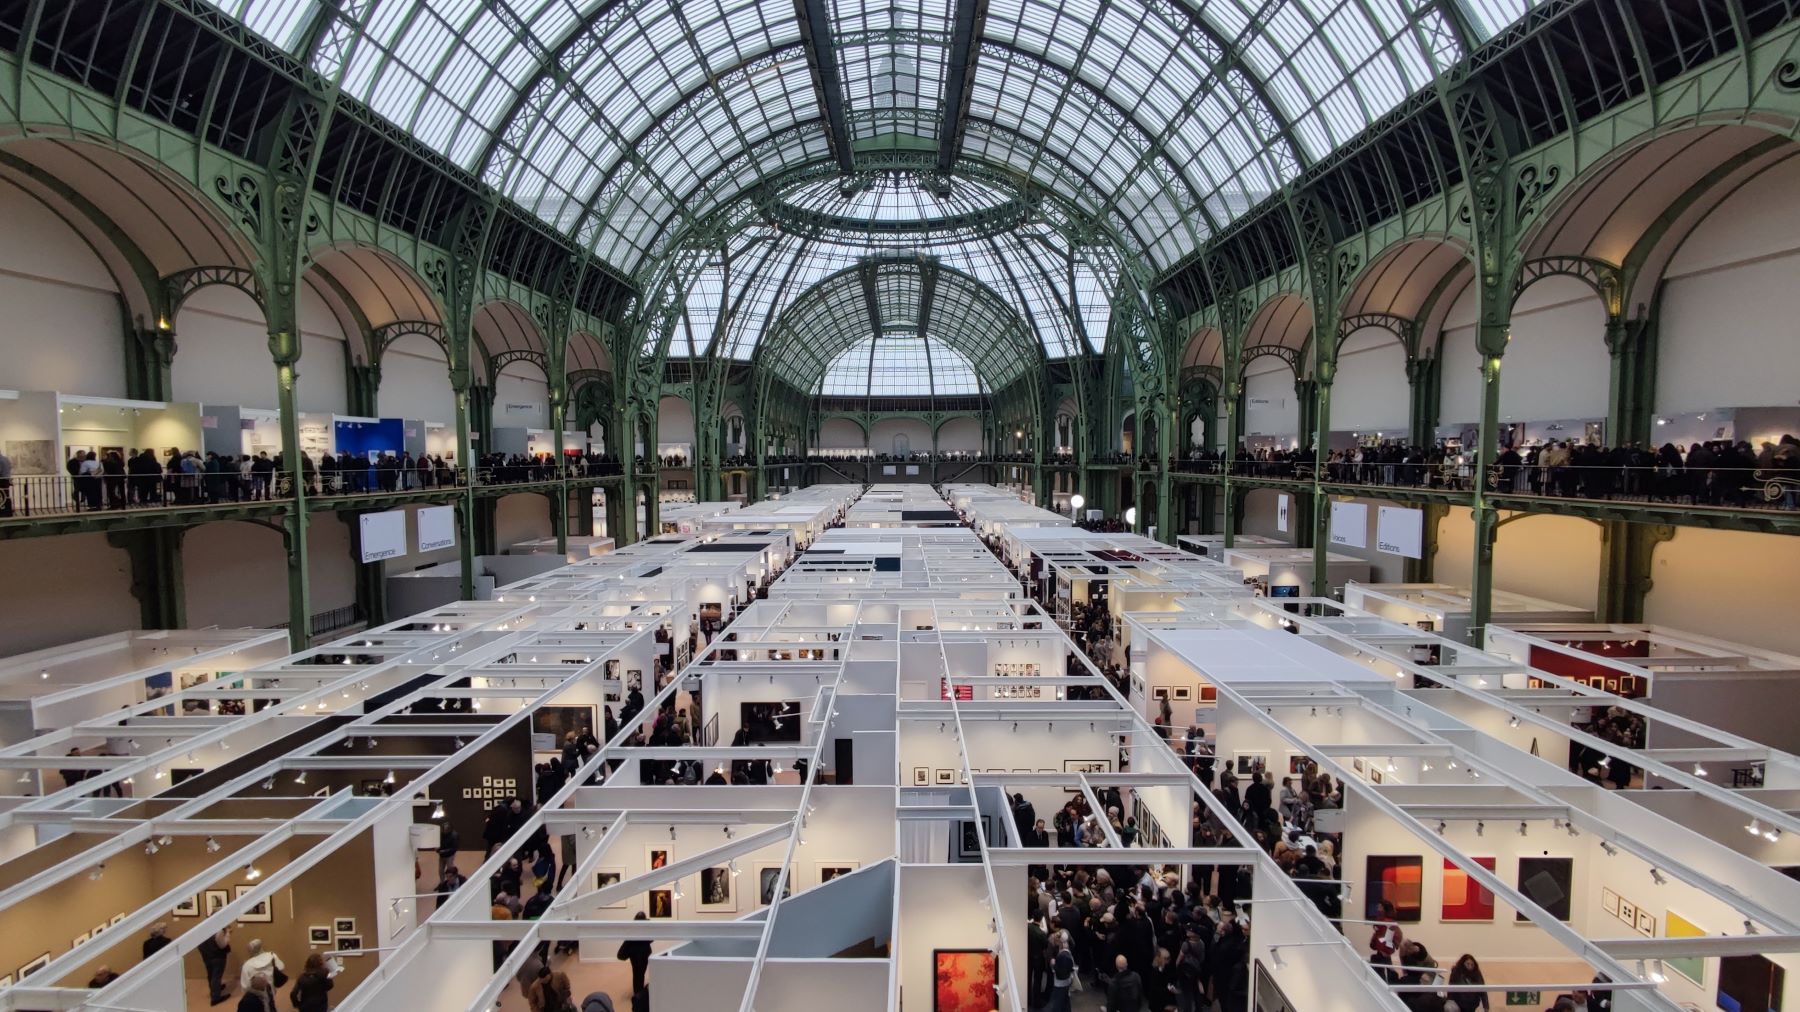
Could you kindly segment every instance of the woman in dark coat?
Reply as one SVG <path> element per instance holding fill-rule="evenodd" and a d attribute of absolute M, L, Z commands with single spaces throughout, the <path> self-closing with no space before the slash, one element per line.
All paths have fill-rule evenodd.
<path fill-rule="evenodd" d="M 308 956 L 290 995 L 297 1012 L 327 1012 L 330 992 L 333 984 L 322 955 L 316 951 Z"/>

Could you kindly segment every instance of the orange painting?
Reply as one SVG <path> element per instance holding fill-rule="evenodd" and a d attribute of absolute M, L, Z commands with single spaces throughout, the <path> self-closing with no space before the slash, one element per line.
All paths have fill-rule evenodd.
<path fill-rule="evenodd" d="M 1442 874 L 1442 890 L 1441 919 L 1447 921 L 1492 921 L 1495 915 L 1495 902 L 1494 895 L 1446 858 Z M 1491 857 L 1474 857 L 1472 861 L 1490 872 L 1496 869 L 1496 860 Z"/>
<path fill-rule="evenodd" d="M 997 1007 L 996 975 L 997 971 L 996 956 L 991 950 L 940 950 L 934 950 L 934 1012 L 993 1012 Z"/>

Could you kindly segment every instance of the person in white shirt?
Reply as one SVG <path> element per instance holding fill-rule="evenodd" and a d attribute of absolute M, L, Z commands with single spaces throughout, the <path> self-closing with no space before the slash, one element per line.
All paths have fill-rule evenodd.
<path fill-rule="evenodd" d="M 241 990 L 248 991 L 253 978 L 259 975 L 266 976 L 274 984 L 277 974 L 285 971 L 285 966 L 275 953 L 263 951 L 261 939 L 252 939 L 248 944 L 248 955 L 243 961 L 240 973 Z"/>

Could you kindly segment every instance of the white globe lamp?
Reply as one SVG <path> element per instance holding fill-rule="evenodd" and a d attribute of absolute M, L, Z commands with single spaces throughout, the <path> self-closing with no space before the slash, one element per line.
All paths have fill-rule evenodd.
<path fill-rule="evenodd" d="M 1135 507 L 1130 507 L 1125 511 L 1124 518 L 1125 522 L 1128 527 L 1135 526 L 1137 512 Z"/>

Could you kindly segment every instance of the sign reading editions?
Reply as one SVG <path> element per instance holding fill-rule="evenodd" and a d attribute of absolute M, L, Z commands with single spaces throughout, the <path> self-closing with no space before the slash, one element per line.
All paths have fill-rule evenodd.
<path fill-rule="evenodd" d="M 422 553 L 456 546 L 456 533 L 455 506 L 422 507 L 417 513 L 417 550 Z"/>
<path fill-rule="evenodd" d="M 361 562 L 369 563 L 406 555 L 406 533 L 405 510 L 395 510 L 376 513 L 365 513 L 360 516 L 360 532 Z"/>
<path fill-rule="evenodd" d="M 1330 544 L 1364 549 L 1367 545 L 1368 519 L 1367 504 L 1335 501 L 1331 504 L 1329 540 Z"/>
<path fill-rule="evenodd" d="M 1380 552 L 1418 559 L 1422 557 L 1423 510 L 1381 505 L 1378 509 L 1376 530 L 1377 548 Z"/>

